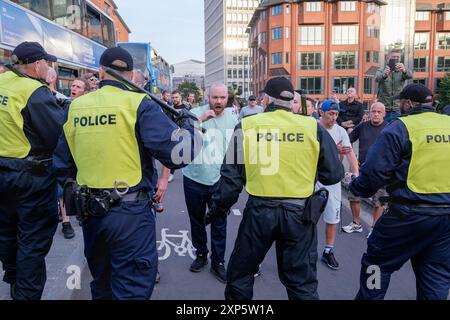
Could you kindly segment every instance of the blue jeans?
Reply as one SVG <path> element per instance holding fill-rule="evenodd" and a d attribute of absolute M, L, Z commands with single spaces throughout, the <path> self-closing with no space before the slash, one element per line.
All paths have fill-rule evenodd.
<path fill-rule="evenodd" d="M 212 200 L 212 195 L 217 187 L 217 182 L 214 186 L 203 185 L 183 176 L 184 191 L 186 204 L 190 219 L 192 241 L 197 253 L 195 254 L 208 255 L 206 228 L 204 222 L 204 218 L 206 214 L 206 210 L 207 206 L 210 207 Z M 224 263 L 225 250 L 226 246 L 226 231 L 227 217 L 216 218 L 211 224 L 211 249 L 212 253 L 211 258 L 213 264 L 220 263 Z"/>
<path fill-rule="evenodd" d="M 450 287 L 450 215 L 432 216 L 407 213 L 400 210 L 390 208 L 377 222 L 371 235 L 368 240 L 368 248 L 361 261 L 360 286 L 356 299 L 367 300 L 379 300 L 384 298 L 389 285 L 391 274 L 401 268 L 410 259 L 416 278 L 417 300 L 446 300 Z M 380 288 L 374 287 L 374 272 L 372 267 L 377 266 L 380 271 Z"/>

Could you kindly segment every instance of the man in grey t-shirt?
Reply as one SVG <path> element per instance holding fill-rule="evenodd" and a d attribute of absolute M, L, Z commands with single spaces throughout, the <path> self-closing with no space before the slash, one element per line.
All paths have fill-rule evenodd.
<path fill-rule="evenodd" d="M 248 102 L 248 106 L 247 106 L 243 108 L 242 109 L 239 116 L 239 120 L 240 120 L 245 117 L 251 115 L 264 112 L 264 108 L 261 106 L 257 105 L 256 97 L 254 96 L 250 96 Z"/>

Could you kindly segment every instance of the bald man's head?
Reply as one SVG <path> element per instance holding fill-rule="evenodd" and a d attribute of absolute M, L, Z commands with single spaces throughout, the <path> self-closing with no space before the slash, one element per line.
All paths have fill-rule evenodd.
<path fill-rule="evenodd" d="M 384 118 L 386 114 L 384 104 L 380 102 L 375 102 L 377 103 L 372 104 L 370 108 L 369 115 L 370 120 L 372 124 L 372 125 L 377 126 L 381 125 L 384 121 Z"/>

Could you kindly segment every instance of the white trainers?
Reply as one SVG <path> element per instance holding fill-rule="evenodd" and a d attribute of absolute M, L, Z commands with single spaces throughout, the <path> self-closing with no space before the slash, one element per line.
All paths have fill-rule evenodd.
<path fill-rule="evenodd" d="M 361 225 L 353 222 L 348 225 L 343 227 L 342 226 L 342 230 L 347 233 L 359 232 L 360 234 L 363 230 L 363 229 L 362 225 Z"/>
<path fill-rule="evenodd" d="M 170 174 L 168 180 L 169 184 L 170 183 L 174 180 L 174 175 L 172 174 Z"/>

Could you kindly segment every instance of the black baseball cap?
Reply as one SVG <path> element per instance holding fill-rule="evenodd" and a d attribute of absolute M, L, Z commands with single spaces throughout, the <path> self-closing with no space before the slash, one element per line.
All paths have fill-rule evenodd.
<path fill-rule="evenodd" d="M 392 98 L 394 100 L 404 99 L 413 101 L 414 102 L 422 103 L 431 102 L 430 99 L 432 96 L 432 92 L 425 86 L 421 84 L 417 83 L 407 85 L 400 93 L 400 94 Z"/>
<path fill-rule="evenodd" d="M 257 100 L 256 96 L 252 95 L 250 96 L 249 96 L 248 100 L 251 101 L 249 100 L 256 101 Z"/>
<path fill-rule="evenodd" d="M 133 71 L 133 59 L 130 53 L 126 50 L 120 47 L 112 47 L 114 48 L 109 48 L 104 51 L 100 59 L 100 66 L 108 67 L 117 71 Z M 127 66 L 123 66 L 121 63 L 119 64 L 118 62 L 121 62 Z"/>
<path fill-rule="evenodd" d="M 30 64 L 43 59 L 50 62 L 57 62 L 57 57 L 53 55 L 48 54 L 42 46 L 37 42 L 22 42 L 14 49 L 12 55 L 11 59 L 14 64 Z"/>
<path fill-rule="evenodd" d="M 281 77 L 276 77 L 278 78 L 273 78 L 268 81 L 264 89 L 264 93 L 274 98 L 286 101 L 290 101 L 294 99 L 294 89 L 291 82 L 287 78 Z"/>

